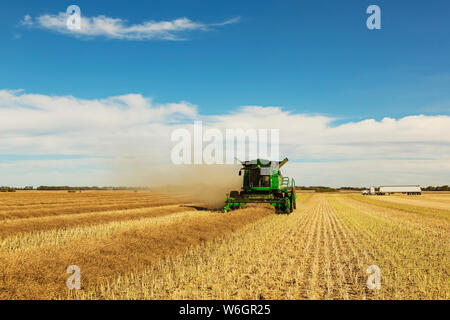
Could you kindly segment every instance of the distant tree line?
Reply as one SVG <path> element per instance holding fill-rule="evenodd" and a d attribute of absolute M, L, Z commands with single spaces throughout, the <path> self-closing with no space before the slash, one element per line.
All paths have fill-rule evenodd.
<path fill-rule="evenodd" d="M 64 191 L 68 190 L 72 191 L 93 190 L 100 190 L 100 188 L 95 186 L 91 187 L 83 186 L 83 187 L 63 186 L 40 186 L 36 188 L 36 190 L 55 191 L 60 191 L 64 190 Z"/>
<path fill-rule="evenodd" d="M 141 189 L 139 190 L 151 189 L 147 187 L 139 187 L 111 186 L 98 187 L 96 186 L 89 187 L 87 186 L 78 187 L 70 186 L 40 186 L 36 188 L 32 186 L 26 186 L 22 188 L 18 187 L 0 186 L 0 192 L 14 192 L 17 190 L 28 190 L 61 191 L 73 191 L 96 190 L 132 190 Z"/>
<path fill-rule="evenodd" d="M 357 190 L 362 191 L 360 190 L 370 189 L 366 187 L 344 187 L 334 188 L 322 186 L 296 186 L 296 190 L 311 190 L 317 192 L 335 192 L 341 190 Z M 421 189 L 424 191 L 450 191 L 450 187 L 447 185 L 443 185 L 445 186 L 429 186 Z M 377 187 L 376 190 L 378 189 Z"/>
<path fill-rule="evenodd" d="M 86 186 L 77 187 L 69 186 L 40 186 L 35 189 L 37 190 L 41 190 L 56 191 L 61 190 L 66 191 L 75 191 L 96 190 L 129 190 L 144 189 L 148 189 L 144 187 L 138 187 L 112 186 L 106 186 L 102 187 L 94 186 L 90 187 Z"/>
<path fill-rule="evenodd" d="M 17 190 L 14 188 L 5 186 L 1 186 L 3 187 L 0 187 L 0 192 L 14 192 Z"/>
<path fill-rule="evenodd" d="M 343 187 L 335 188 L 323 186 L 298 186 L 297 185 L 296 190 L 312 190 L 316 192 L 337 192 L 341 190 L 356 190 L 360 191 L 368 188 L 363 187 Z"/>
<path fill-rule="evenodd" d="M 310 187 L 302 186 L 296 186 L 296 190 L 312 190 L 316 192 L 336 192 L 339 190 L 334 188 L 322 186 L 308 186 Z"/>
<path fill-rule="evenodd" d="M 105 186 L 101 187 L 95 186 L 90 187 L 86 186 L 79 187 L 67 186 L 39 186 L 35 190 L 33 186 L 26 186 L 22 188 L 18 188 L 6 186 L 0 186 L 0 192 L 14 192 L 17 190 L 33 190 L 64 191 L 73 191 L 96 190 L 136 190 L 138 189 L 143 190 L 147 189 L 149 190 L 152 188 L 146 187 L 136 187 L 114 186 Z M 363 190 L 369 188 L 361 187 L 345 187 L 335 188 L 323 186 L 296 186 L 296 190 L 309 190 L 317 192 L 336 192 L 340 190 Z M 450 187 L 447 185 L 442 186 L 429 186 L 421 189 L 424 191 L 450 191 Z"/>
<path fill-rule="evenodd" d="M 450 187 L 447 185 L 443 185 L 445 186 L 429 186 L 425 188 L 422 188 L 422 190 L 427 191 L 450 191 Z"/>

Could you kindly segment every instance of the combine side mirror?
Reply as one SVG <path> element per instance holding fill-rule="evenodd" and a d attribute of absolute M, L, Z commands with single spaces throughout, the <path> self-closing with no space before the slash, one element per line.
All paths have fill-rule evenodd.
<path fill-rule="evenodd" d="M 239 176 L 241 176 L 242 172 L 243 171 L 239 170 Z"/>

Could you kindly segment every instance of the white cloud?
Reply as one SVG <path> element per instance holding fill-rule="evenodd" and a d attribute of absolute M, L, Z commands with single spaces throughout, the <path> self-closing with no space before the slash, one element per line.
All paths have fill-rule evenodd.
<path fill-rule="evenodd" d="M 25 15 L 23 20 L 21 22 L 23 25 L 28 26 L 32 26 L 33 22 L 31 17 L 28 13 L 27 15 Z"/>
<path fill-rule="evenodd" d="M 435 116 L 417 115 L 404 117 L 399 119 L 385 118 L 380 121 L 371 119 L 334 125 L 335 118 L 289 112 L 280 107 L 244 106 L 230 113 L 205 116 L 198 113 L 195 105 L 185 102 L 158 104 L 139 94 L 130 94 L 99 99 L 82 99 L 70 96 L 52 96 L 37 94 L 29 94 L 19 90 L 0 90 L 0 174 L 4 184 L 27 184 L 27 179 L 34 181 L 49 172 L 56 177 L 54 181 L 62 181 L 64 177 L 69 180 L 65 184 L 81 181 L 97 181 L 97 185 L 110 184 L 104 173 L 123 165 L 145 167 L 161 166 L 170 161 L 170 151 L 174 143 L 170 141 L 171 132 L 180 126 L 191 128 L 194 120 L 203 120 L 204 129 L 212 127 L 224 130 L 228 128 L 251 128 L 280 129 L 280 156 L 287 156 L 295 162 L 286 167 L 287 173 L 295 175 L 298 184 L 305 185 L 315 184 L 344 185 L 403 183 L 442 184 L 450 182 L 450 116 L 445 115 Z M 49 154 L 86 155 L 84 159 L 64 160 L 15 161 L 1 164 L 1 154 Z M 40 184 L 51 184 L 50 178 Z"/>
<path fill-rule="evenodd" d="M 193 21 L 188 18 L 184 17 L 168 21 L 146 21 L 140 24 L 127 24 L 127 21 L 120 18 L 113 18 L 102 15 L 94 17 L 88 17 L 81 14 L 81 29 L 71 29 L 67 28 L 67 17 L 66 13 L 61 12 L 57 14 L 44 14 L 39 16 L 34 19 L 29 15 L 25 16 L 21 23 L 26 26 L 31 27 L 37 27 L 53 31 L 78 37 L 90 38 L 99 37 L 103 37 L 115 39 L 134 40 L 185 40 L 184 33 L 191 31 L 207 31 L 213 28 L 236 23 L 240 21 L 239 16 L 219 23 L 207 24 Z"/>

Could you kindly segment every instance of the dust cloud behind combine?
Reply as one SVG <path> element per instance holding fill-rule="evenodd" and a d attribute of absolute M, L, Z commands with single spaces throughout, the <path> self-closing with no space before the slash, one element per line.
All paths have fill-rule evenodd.
<path fill-rule="evenodd" d="M 173 192 L 182 194 L 191 201 L 201 203 L 210 209 L 216 209 L 223 208 L 227 193 L 233 190 L 240 190 L 242 182 L 242 176 L 238 176 L 239 165 L 186 165 L 174 169 L 175 176 L 172 176 L 169 184 L 158 186 L 154 189 L 161 192 Z"/>
<path fill-rule="evenodd" d="M 174 194 L 181 194 L 189 201 L 193 203 L 200 203 L 209 209 L 216 209 L 223 208 L 226 198 L 226 194 L 233 190 L 239 191 L 242 185 L 242 176 L 237 175 L 241 164 L 227 165 L 208 165 L 204 164 L 200 165 L 175 165 L 170 163 L 163 165 L 157 165 L 137 160 L 122 160 L 114 170 L 115 174 L 114 180 L 116 184 L 131 186 L 149 187 L 155 191 Z"/>

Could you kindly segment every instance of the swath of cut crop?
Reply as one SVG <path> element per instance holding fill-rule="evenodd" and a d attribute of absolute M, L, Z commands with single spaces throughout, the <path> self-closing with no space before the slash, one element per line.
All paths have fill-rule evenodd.
<path fill-rule="evenodd" d="M 165 206 L 135 209 L 94 212 L 72 215 L 74 214 L 51 216 L 46 216 L 37 218 L 19 219 L 6 220 L 0 221 L 0 239 L 26 233 L 35 233 L 41 231 L 46 231 L 54 229 L 66 229 L 76 227 L 102 224 L 115 221 L 135 220 L 153 217 L 157 217 L 172 214 L 177 212 L 196 211 L 191 207 L 176 205 Z"/>
<path fill-rule="evenodd" d="M 103 191 L 76 193 L 73 194 L 67 193 L 49 191 L 47 192 L 39 192 L 31 197 L 25 197 L 23 193 L 19 192 L 17 198 L 8 197 L 5 199 L 20 201 L 16 204 L 8 206 L 4 205 L 0 207 L 0 220 L 52 216 L 93 212 L 132 209 L 178 204 L 185 202 L 185 200 L 182 196 L 176 195 L 169 196 L 161 193 L 147 192 L 136 193 L 132 192 L 112 192 Z M 28 193 L 35 193 L 33 191 Z"/>
<path fill-rule="evenodd" d="M 212 240 L 237 230 L 245 225 L 256 221 L 274 213 L 271 208 L 250 207 L 225 215 L 221 213 L 204 211 L 196 213 L 189 213 L 180 219 L 173 219 L 172 223 L 163 223 L 133 228 L 123 232 L 115 233 L 106 238 L 98 240 L 89 239 L 74 241 L 64 245 L 48 245 L 14 253 L 0 253 L 0 299 L 49 299 L 64 296 L 67 291 L 65 282 L 68 275 L 65 273 L 67 266 L 75 264 L 81 268 L 82 276 L 82 285 L 86 291 L 102 282 L 124 273 L 141 270 L 147 266 L 155 264 L 162 259 L 182 253 L 190 247 L 195 246 L 206 241 Z M 166 217 L 145 219 L 163 219 Z"/>

